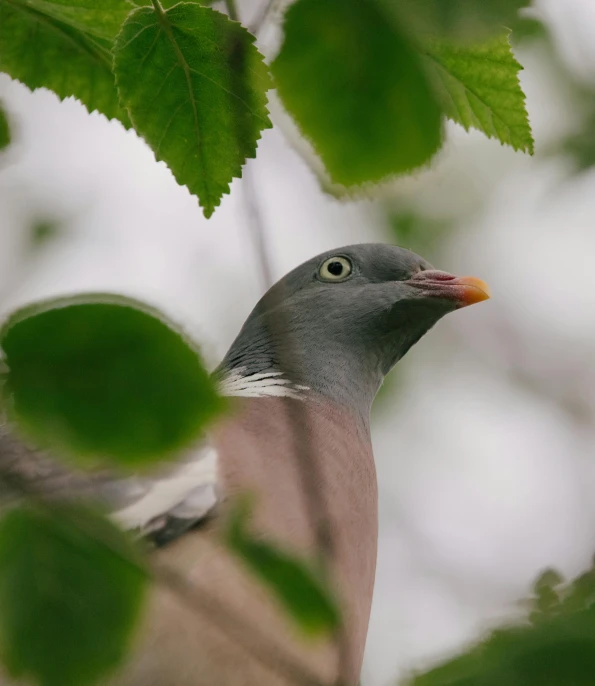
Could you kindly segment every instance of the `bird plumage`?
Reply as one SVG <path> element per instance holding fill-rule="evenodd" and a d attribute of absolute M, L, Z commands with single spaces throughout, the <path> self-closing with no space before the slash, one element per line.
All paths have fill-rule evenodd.
<path fill-rule="evenodd" d="M 128 669 L 113 682 L 125 686 L 270 686 L 289 683 L 281 655 L 289 654 L 321 682 L 340 678 L 345 686 L 354 686 L 359 679 L 373 592 L 377 536 L 377 492 L 369 422 L 371 403 L 386 373 L 429 328 L 448 312 L 486 297 L 478 280 L 458 279 L 434 270 L 425 260 L 407 250 L 379 244 L 362 244 L 324 253 L 297 267 L 266 293 L 254 309 L 215 374 L 222 393 L 231 397 L 230 412 L 212 426 L 207 437 L 174 462 L 151 474 L 115 480 L 104 474 L 70 473 L 47 455 L 24 447 L 5 427 L 0 434 L 0 468 L 9 463 L 33 479 L 45 476 L 48 486 L 69 497 L 96 497 L 110 505 L 113 517 L 126 527 L 145 533 L 160 543 L 175 541 L 155 554 L 157 562 L 165 560 L 211 598 L 222 598 L 241 621 L 252 622 L 281 650 L 277 658 L 272 649 L 266 668 L 204 616 L 200 617 L 164 589 L 155 589 L 143 636 Z M 324 499 L 332 541 L 330 571 L 343 613 L 345 654 L 340 658 L 332 641 L 312 645 L 298 637 L 286 615 L 219 540 L 226 504 L 247 490 L 255 495 L 254 531 L 284 547 L 314 558 L 319 542 L 309 508 L 303 461 L 303 446 L 315 460 L 316 485 Z"/>

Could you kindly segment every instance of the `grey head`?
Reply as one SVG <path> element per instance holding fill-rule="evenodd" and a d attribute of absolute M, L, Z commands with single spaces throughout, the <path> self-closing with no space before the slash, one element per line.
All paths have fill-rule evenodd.
<path fill-rule="evenodd" d="M 322 253 L 297 267 L 273 286 L 256 305 L 217 371 L 224 385 L 234 386 L 237 395 L 285 395 L 315 393 L 364 414 L 368 414 L 372 401 L 386 374 L 425 333 L 444 315 L 459 308 L 488 298 L 487 285 L 473 277 L 457 277 L 434 269 L 427 261 L 409 250 L 385 244 L 357 244 Z"/>

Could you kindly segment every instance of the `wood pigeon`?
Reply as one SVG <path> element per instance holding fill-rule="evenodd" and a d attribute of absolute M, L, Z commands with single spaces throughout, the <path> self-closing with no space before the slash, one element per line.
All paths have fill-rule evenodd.
<path fill-rule="evenodd" d="M 211 429 L 208 439 L 174 464 L 153 475 L 117 480 L 68 473 L 45 454 L 26 449 L 5 426 L 0 432 L 0 468 L 9 465 L 46 484 L 48 490 L 98 496 L 111 504 L 114 518 L 126 528 L 142 530 L 160 546 L 154 558 L 184 573 L 192 585 L 216 603 L 198 614 L 167 589 L 155 589 L 141 640 L 129 667 L 111 683 L 127 686 L 268 686 L 295 683 L 357 685 L 360 675 L 374 585 L 377 542 L 377 486 L 370 434 L 370 406 L 387 372 L 446 313 L 489 298 L 487 286 L 475 277 L 458 278 L 435 268 L 409 250 L 382 244 L 357 244 L 326 252 L 297 267 L 271 288 L 257 304 L 215 373 L 222 393 L 231 397 L 231 411 Z M 321 539 L 312 516 L 311 487 L 319 489 L 327 516 L 331 577 L 341 602 L 344 621 L 341 651 L 334 640 L 310 642 L 300 637 L 283 610 L 220 542 L 221 512 L 238 493 L 255 493 L 254 530 L 286 549 L 314 557 Z M 234 612 L 222 616 L 218 601 Z M 312 461 L 304 463 L 306 449 Z"/>

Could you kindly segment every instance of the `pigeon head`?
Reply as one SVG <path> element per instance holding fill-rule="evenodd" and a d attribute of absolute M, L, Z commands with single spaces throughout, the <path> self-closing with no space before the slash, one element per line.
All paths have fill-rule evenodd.
<path fill-rule="evenodd" d="M 487 286 L 476 277 L 457 277 L 435 269 L 425 260 L 409 250 L 384 244 L 359 244 L 328 251 L 309 260 L 293 270 L 273 286 L 256 305 L 218 370 L 232 395 L 294 395 L 303 392 L 313 392 L 361 410 L 368 409 L 384 377 L 397 361 L 445 314 L 489 298 Z"/>

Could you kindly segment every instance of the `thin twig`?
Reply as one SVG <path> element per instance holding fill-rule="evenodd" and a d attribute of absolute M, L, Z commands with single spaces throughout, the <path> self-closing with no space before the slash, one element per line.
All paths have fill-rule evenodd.
<path fill-rule="evenodd" d="M 225 4 L 228 15 L 230 19 L 235 21 L 239 21 L 237 9 L 234 0 L 225 0 Z"/>
<path fill-rule="evenodd" d="M 271 13 L 278 3 L 278 0 L 266 0 L 266 3 L 262 5 L 261 11 L 257 14 L 255 18 L 250 24 L 249 29 L 256 37 L 264 26 L 269 17 Z"/>
<path fill-rule="evenodd" d="M 269 289 L 273 284 L 273 278 L 267 241 L 265 236 L 264 223 L 262 217 L 257 195 L 257 189 L 254 183 L 253 174 L 251 168 L 247 165 L 244 170 L 242 188 L 244 195 L 248 228 L 250 232 L 254 250 L 256 254 L 262 285 L 265 291 Z"/>
<path fill-rule="evenodd" d="M 292 428 L 293 453 L 296 457 L 310 521 L 316 539 L 318 552 L 320 556 L 323 569 L 327 567 L 334 554 L 334 543 L 330 525 L 330 518 L 325 498 L 321 490 L 322 478 L 315 449 L 306 437 L 310 433 L 301 431 L 309 423 L 309 416 L 306 407 L 303 403 L 287 403 L 286 408 Z M 254 186 L 251 177 L 243 189 L 250 229 L 259 263 L 259 268 L 262 282 L 269 288 L 272 284 L 272 270 L 266 244 L 265 232 Z M 286 362 L 294 361 L 297 357 L 294 342 L 287 333 L 289 327 L 286 315 L 278 305 L 282 302 L 284 293 L 280 290 L 275 301 L 271 303 L 271 308 L 274 312 L 274 316 L 267 318 L 266 325 L 273 340 L 283 337 L 286 338 L 283 350 L 279 353 L 280 371 L 292 366 Z"/>
<path fill-rule="evenodd" d="M 312 434 L 307 429 L 310 417 L 306 403 L 282 399 L 291 429 L 292 450 L 298 470 L 308 518 L 315 537 L 320 569 L 327 582 L 332 582 L 331 564 L 335 554 L 335 542 L 332 530 L 330 514 L 324 491 L 324 484 L 318 456 L 315 447 L 308 438 Z M 244 187 L 244 195 L 251 234 L 259 261 L 259 267 L 262 281 L 269 287 L 272 282 L 272 272 L 266 242 L 264 226 L 253 179 L 249 177 L 248 183 Z M 289 326 L 288 315 L 278 306 L 283 298 L 283 292 L 279 291 L 276 296 L 276 302 L 271 302 L 271 308 L 276 313 L 265 321 L 272 339 L 285 337 L 285 344 L 279 354 L 279 363 L 280 371 L 292 366 L 286 363 L 297 360 L 294 342 L 288 334 Z M 349 646 L 345 632 L 345 627 L 341 623 L 335 635 L 335 642 L 337 651 L 338 673 L 336 685 L 342 684 L 342 677 L 346 672 L 350 661 Z"/>
<path fill-rule="evenodd" d="M 321 488 L 322 476 L 315 449 L 305 437 L 309 432 L 302 435 L 301 429 L 308 426 L 309 418 L 306 406 L 301 403 L 284 403 L 292 430 L 292 446 L 301 479 L 301 486 L 306 502 L 306 509 L 315 538 L 322 570 L 326 578 L 330 577 L 329 567 L 334 554 L 334 543 L 326 499 Z M 244 198 L 249 227 L 258 261 L 262 281 L 266 290 L 272 285 L 273 279 L 264 226 L 252 173 L 245 168 L 244 177 Z M 278 292 L 278 303 L 273 303 L 272 309 L 277 311 L 266 323 L 272 338 L 286 338 L 286 344 L 280 355 L 280 371 L 291 366 L 288 362 L 297 357 L 293 342 L 286 334 L 289 328 L 287 318 L 281 308 L 274 307 L 283 300 L 283 292 Z M 234 0 L 230 0 L 231 10 L 235 11 Z M 237 135 L 241 136 L 244 132 L 240 129 Z"/>

